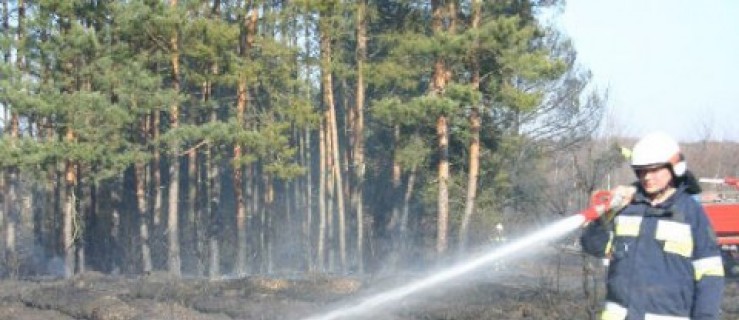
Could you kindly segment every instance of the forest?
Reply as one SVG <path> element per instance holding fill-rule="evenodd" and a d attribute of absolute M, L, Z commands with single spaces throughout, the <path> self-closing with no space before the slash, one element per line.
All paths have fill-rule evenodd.
<path fill-rule="evenodd" d="M 584 208 L 591 192 L 633 179 L 619 148 L 634 143 L 616 129 L 602 126 L 608 92 L 590 85 L 590 72 L 577 63 L 577 54 L 566 35 L 538 19 L 538 14 L 563 6 L 559 0 L 364 0 L 350 1 L 328 0 L 126 0 L 2 0 L 0 43 L 0 108 L 2 112 L 0 151 L 0 276 L 8 278 L 48 275 L 66 278 L 92 270 L 108 274 L 147 274 L 159 270 L 176 277 L 191 276 L 213 278 L 259 274 L 368 274 L 392 268 L 424 268 L 489 242 L 498 223 L 512 235 Z M 698 175 L 716 177 L 739 174 L 739 143 L 711 141 L 706 127 L 706 139 L 684 145 L 689 165 Z"/>

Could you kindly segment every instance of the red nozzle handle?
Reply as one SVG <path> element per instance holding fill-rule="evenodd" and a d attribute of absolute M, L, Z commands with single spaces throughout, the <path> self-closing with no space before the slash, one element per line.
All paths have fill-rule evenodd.
<path fill-rule="evenodd" d="M 607 210 L 610 206 L 613 198 L 613 194 L 610 191 L 606 190 L 599 190 L 594 193 L 591 197 L 590 204 L 592 206 L 596 206 L 603 205 Z"/>
<path fill-rule="evenodd" d="M 580 213 L 589 221 L 597 220 L 602 214 L 610 209 L 611 203 L 613 199 L 613 195 L 610 191 L 606 190 L 601 190 L 596 192 L 591 196 L 590 203 L 590 207 Z"/>

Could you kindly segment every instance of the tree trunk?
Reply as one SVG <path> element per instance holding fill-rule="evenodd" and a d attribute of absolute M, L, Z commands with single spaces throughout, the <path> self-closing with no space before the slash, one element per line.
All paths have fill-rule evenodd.
<path fill-rule="evenodd" d="M 356 214 L 357 226 L 357 267 L 359 274 L 364 272 L 364 218 L 363 205 L 364 173 L 364 120 L 365 86 L 364 79 L 365 65 L 367 57 L 367 41 L 366 0 L 361 0 L 358 5 L 357 12 L 357 47 L 356 51 L 357 69 L 356 98 L 355 98 L 353 123 L 351 132 L 353 137 L 353 158 L 354 186 L 351 198 L 353 209 Z"/>
<path fill-rule="evenodd" d="M 338 222 L 338 235 L 340 267 L 343 272 L 347 272 L 346 220 L 343 193 L 343 185 L 338 137 L 337 113 L 334 101 L 332 71 L 332 51 L 329 20 L 331 14 L 326 14 L 321 17 L 320 43 L 321 49 L 321 70 L 323 97 L 324 104 L 327 109 L 327 116 L 326 123 L 329 134 L 328 137 L 331 147 L 328 156 L 332 158 L 331 165 L 329 168 L 332 172 L 334 180 L 327 183 L 335 184 L 336 207 Z"/>
<path fill-rule="evenodd" d="M 437 206 L 438 210 L 437 231 L 437 243 L 436 250 L 439 255 L 443 254 L 448 249 L 448 236 L 449 214 L 448 191 L 449 172 L 448 149 L 448 125 L 446 116 L 438 116 L 436 126 L 439 156 L 438 173 L 438 197 Z"/>
<path fill-rule="evenodd" d="M 415 190 L 415 185 L 417 174 L 417 166 L 413 165 L 409 172 L 403 199 L 403 207 L 399 227 L 400 241 L 401 245 L 400 250 L 401 256 L 405 257 L 409 250 L 411 238 L 410 235 L 409 223 L 410 217 L 410 205 L 412 196 Z"/>
<path fill-rule="evenodd" d="M 398 147 L 400 136 L 400 126 L 395 124 L 393 132 L 393 143 L 395 148 L 394 152 L 391 177 L 392 191 L 392 213 L 386 228 L 386 232 L 389 232 L 392 240 L 389 255 L 389 259 L 391 266 L 397 266 L 402 256 L 401 249 L 404 246 L 402 236 L 399 229 L 401 218 L 401 199 L 400 194 L 402 178 L 402 170 L 401 165 L 395 155 L 398 151 Z"/>
<path fill-rule="evenodd" d="M 17 37 L 17 43 L 24 44 L 26 35 L 25 36 L 26 10 L 26 4 L 24 0 L 18 0 L 16 5 L 17 13 L 17 29 L 16 33 Z M 16 64 L 20 70 L 24 70 L 26 65 L 25 48 L 20 51 L 16 53 Z"/>
<path fill-rule="evenodd" d="M 237 250 L 237 257 L 235 271 L 237 275 L 244 275 L 247 271 L 247 218 L 248 214 L 244 197 L 243 182 L 243 174 L 244 166 L 239 163 L 235 163 L 233 176 L 236 207 Z M 240 56 L 244 59 L 246 59 L 248 51 L 254 43 L 258 18 L 256 11 L 251 10 L 244 15 L 244 26 L 240 46 Z M 245 129 L 246 111 L 249 103 L 248 88 L 246 77 L 242 75 L 239 79 L 237 93 L 237 107 L 236 116 L 238 125 Z M 243 155 L 243 147 L 237 143 L 234 147 L 234 160 L 238 162 Z"/>
<path fill-rule="evenodd" d="M 464 252 L 467 248 L 469 237 L 469 228 L 470 222 L 475 210 L 479 172 L 480 136 L 481 120 L 479 108 L 476 106 L 472 106 L 469 118 L 470 130 L 469 170 L 468 175 L 467 191 L 464 214 L 460 227 L 459 238 L 459 246 L 460 252 Z M 480 75 L 480 67 L 476 49 L 478 41 L 475 38 L 475 47 L 472 48 L 472 52 L 471 72 L 472 70 L 471 84 L 475 89 L 479 89 Z M 472 17 L 471 29 L 475 30 L 479 29 L 482 0 L 473 0 Z"/>
<path fill-rule="evenodd" d="M 319 195 L 318 199 L 319 217 L 319 225 L 317 243 L 317 259 L 318 269 L 321 271 L 326 271 L 325 266 L 327 255 L 327 239 L 328 215 L 326 203 L 327 199 L 327 184 L 328 168 L 326 159 L 327 147 L 325 131 L 325 121 L 321 120 L 318 131 L 319 135 Z"/>
<path fill-rule="evenodd" d="M 183 236 L 187 238 L 180 241 L 188 245 L 193 249 L 195 258 L 197 260 L 196 273 L 200 275 L 205 275 L 205 249 L 204 240 L 202 235 L 203 231 L 200 223 L 201 219 L 200 208 L 198 200 L 198 191 L 201 181 L 198 168 L 199 154 L 197 147 L 193 147 L 187 151 L 187 176 L 185 179 L 187 182 L 186 186 L 187 202 L 184 222 L 186 225 L 179 227 L 183 232 Z"/>
<path fill-rule="evenodd" d="M 142 271 L 147 274 L 153 270 L 151 253 L 149 241 L 148 208 L 146 198 L 145 175 L 145 169 L 143 163 L 137 163 L 135 166 L 136 188 L 137 205 L 139 214 L 139 233 L 142 264 Z"/>
<path fill-rule="evenodd" d="M 247 274 L 247 212 L 246 201 L 244 195 L 244 187 L 243 174 L 244 166 L 235 162 L 240 160 L 243 155 L 241 145 L 237 144 L 234 147 L 234 164 L 233 179 L 234 187 L 236 228 L 237 238 L 236 248 L 237 252 L 235 264 L 235 273 L 240 276 Z M 245 85 L 240 83 L 238 88 L 237 109 L 237 120 L 240 125 L 243 125 L 244 113 L 246 102 L 246 94 Z"/>
<path fill-rule="evenodd" d="M 0 175 L 0 187 L 4 196 L 3 198 L 3 202 L 2 212 L 0 212 L 0 227 L 4 227 L 5 231 L 5 240 L 4 247 L 0 253 L 0 258 L 7 265 L 9 254 L 14 251 L 13 247 L 9 245 L 15 242 L 14 235 L 15 234 L 14 227 L 7 224 L 10 201 L 9 201 L 7 185 L 6 181 L 10 180 L 7 170 Z M 6 38 L 9 39 L 12 37 L 10 30 L 10 18 L 8 0 L 2 0 L 2 29 Z M 6 64 L 10 62 L 12 48 L 9 48 L 3 52 L 3 60 Z M 9 108 L 3 108 L 4 119 L 8 119 Z M 7 106 L 6 101 L 0 101 L 0 104 Z M 8 127 L 8 123 L 3 123 L 3 127 Z M 12 272 L 10 274 L 11 278 L 15 277 Z"/>
<path fill-rule="evenodd" d="M 460 226 L 459 241 L 460 251 L 466 250 L 467 246 L 470 221 L 475 211 L 475 204 L 477 192 L 477 186 L 479 174 L 479 152 L 480 148 L 479 133 L 481 124 L 481 120 L 478 108 L 472 108 L 469 118 L 470 124 L 470 139 L 469 166 L 466 201 L 463 218 Z"/>
<path fill-rule="evenodd" d="M 44 203 L 44 216 L 50 220 L 48 223 L 47 235 L 49 247 L 57 249 L 63 247 L 60 243 L 61 239 L 60 227 L 63 217 L 63 213 L 60 207 L 61 203 L 60 199 L 61 199 L 60 195 L 64 189 L 59 187 L 64 183 L 61 181 L 61 173 L 57 165 L 51 165 L 46 172 L 47 181 L 44 185 L 44 189 L 46 196 Z M 59 250 L 55 250 L 54 253 L 57 254 Z"/>
<path fill-rule="evenodd" d="M 207 201 L 206 206 L 208 225 L 203 227 L 207 229 L 209 260 L 208 274 L 209 278 L 214 279 L 220 276 L 220 248 L 218 240 L 218 235 L 221 230 L 219 219 L 219 210 L 220 184 L 218 180 L 219 176 L 218 166 L 214 161 L 213 150 L 209 150 L 206 156 L 206 171 L 208 176 L 207 183 Z"/>
<path fill-rule="evenodd" d="M 274 228 L 274 191 L 273 178 L 267 173 L 263 172 L 262 174 L 264 187 L 263 194 L 263 221 L 264 239 L 265 271 L 268 273 L 274 273 L 274 245 L 276 232 Z"/>
<path fill-rule="evenodd" d="M 220 276 L 220 247 L 218 239 L 218 235 L 222 232 L 220 217 L 220 194 L 221 190 L 220 185 L 220 174 L 219 166 L 216 162 L 214 155 L 217 151 L 216 147 L 210 147 L 206 157 L 206 162 L 208 178 L 208 196 L 207 207 L 209 223 L 207 227 L 208 233 L 208 239 L 210 259 L 209 269 L 209 278 L 214 279 Z M 217 117 L 214 110 L 211 115 L 211 121 L 217 121 Z"/>
<path fill-rule="evenodd" d="M 4 253 L 5 259 L 11 278 L 15 278 L 18 274 L 20 263 L 17 245 L 17 236 L 20 220 L 20 212 L 19 208 L 20 198 L 18 187 L 19 179 L 19 170 L 15 167 L 7 167 L 4 173 L 6 190 L 4 199 L 5 205 L 5 244 Z M 11 110 L 10 115 L 9 133 L 11 143 L 15 144 L 19 137 L 19 121 L 17 113 Z"/>
<path fill-rule="evenodd" d="M 255 176 L 256 174 L 256 165 L 249 165 L 244 167 L 244 189 L 246 202 L 245 207 L 247 211 L 246 220 L 246 229 L 245 236 L 247 240 L 246 248 L 247 259 L 246 266 L 247 270 L 259 270 L 255 263 L 256 262 L 250 262 L 248 258 L 250 253 L 258 258 L 260 253 L 258 250 L 258 236 L 256 222 L 254 217 L 258 217 L 260 205 L 257 193 L 258 193 L 258 187 Z"/>
<path fill-rule="evenodd" d="M 327 237 L 326 241 L 327 245 L 327 256 L 328 270 L 332 272 L 336 271 L 336 258 L 338 249 L 337 242 L 337 234 L 336 229 L 337 217 L 335 208 L 336 190 L 334 182 L 335 182 L 335 172 L 333 169 L 335 165 L 332 155 L 333 146 L 331 136 L 330 127 L 327 123 L 324 125 L 326 149 L 326 186 L 326 231 Z M 324 114 L 324 119 L 331 118 Z M 328 114 L 327 110 L 325 113 Z"/>
<path fill-rule="evenodd" d="M 448 190 L 449 173 L 448 152 L 448 121 L 447 116 L 442 114 L 436 119 L 437 148 L 439 158 L 437 178 L 438 182 L 437 215 L 437 233 L 436 252 L 440 256 L 448 249 L 448 242 L 449 209 Z M 447 79 L 445 63 L 443 57 L 438 56 L 434 65 L 432 88 L 431 94 L 438 95 L 442 93 L 446 86 Z M 432 29 L 435 34 L 440 34 L 443 30 L 443 26 L 444 10 L 439 0 L 432 0 Z"/>
<path fill-rule="evenodd" d="M 0 230 L 6 231 L 2 236 L 6 237 L 5 242 L 2 243 L 3 247 L 0 250 L 0 261 L 4 261 L 7 265 L 7 261 L 6 257 L 8 253 L 8 249 L 7 244 L 9 242 L 7 238 L 8 234 L 6 227 L 7 215 L 9 203 L 7 195 L 8 195 L 8 190 L 6 181 L 8 180 L 7 173 L 3 171 L 0 175 L 0 191 L 2 192 L 3 198 L 2 196 L 3 201 L 0 207 Z"/>
<path fill-rule="evenodd" d="M 237 241 L 236 248 L 237 252 L 234 272 L 240 276 L 246 275 L 247 271 L 247 212 L 246 201 L 244 196 L 243 165 L 234 163 L 234 169 L 233 176 L 236 217 L 236 225 Z M 234 146 L 234 159 L 237 160 L 242 157 L 242 147 L 238 144 Z M 238 94 L 239 106 L 242 105 L 243 93 L 243 86 L 240 85 Z M 237 114 L 241 114 L 241 117 L 237 116 L 240 124 L 243 123 L 243 118 L 242 107 L 238 107 Z"/>
<path fill-rule="evenodd" d="M 239 164 L 235 164 L 234 169 L 233 176 L 236 217 L 236 225 L 237 241 L 236 248 L 237 252 L 234 271 L 237 276 L 242 276 L 247 274 L 247 212 L 246 201 L 244 195 L 244 187 L 243 174 L 244 166 Z M 242 148 L 237 144 L 234 148 L 234 159 L 239 159 L 242 155 Z"/>
<path fill-rule="evenodd" d="M 303 232 L 306 260 L 309 271 L 323 271 L 322 261 L 320 267 L 315 260 L 321 261 L 323 259 L 318 257 L 323 248 L 319 248 L 318 243 L 323 241 L 322 235 L 319 235 L 314 244 L 314 234 L 313 225 L 314 221 L 313 200 L 313 187 L 312 172 L 314 171 L 309 169 L 308 173 L 301 178 L 302 184 L 301 190 L 304 208 Z M 313 131 L 308 125 L 301 129 L 303 133 L 298 133 L 300 144 L 300 153 L 301 165 L 307 168 L 312 168 L 312 148 L 311 137 Z M 309 81 L 312 65 L 305 62 L 303 72 L 303 81 Z M 313 96 L 313 86 L 308 86 L 301 98 L 310 101 Z M 321 229 L 322 217 L 320 204 L 324 193 L 318 194 L 319 200 L 318 221 Z M 308 53 L 312 51 L 311 41 L 303 41 L 304 45 L 304 52 Z M 304 37 L 309 38 L 314 30 L 306 25 L 304 28 Z M 319 138 L 319 159 L 323 159 L 323 146 Z M 319 176 L 323 175 L 324 169 L 323 165 L 319 163 Z M 319 178 L 319 190 L 322 190 L 322 180 Z M 323 131 L 319 128 L 319 134 Z M 300 57 L 296 59 L 297 64 Z"/>
<path fill-rule="evenodd" d="M 268 220 L 265 201 L 266 197 L 264 193 L 266 192 L 266 178 L 263 172 L 259 172 L 259 168 L 255 168 L 254 183 L 255 183 L 254 194 L 255 199 L 262 204 L 258 207 L 259 217 L 259 250 L 258 248 L 259 256 L 259 271 L 265 274 L 268 270 L 268 252 L 269 254 L 268 243 L 269 239 L 268 232 Z"/>
<path fill-rule="evenodd" d="M 121 241 L 121 214 L 120 210 L 121 204 L 121 196 L 122 190 L 116 183 L 114 188 L 112 185 L 108 190 L 111 203 L 110 222 L 108 231 L 111 241 L 111 249 L 109 252 L 109 259 L 110 273 L 114 275 L 119 274 L 122 270 L 125 253 L 122 249 L 123 245 Z M 122 177 L 118 177 L 119 181 L 122 181 Z"/>
<path fill-rule="evenodd" d="M 152 165 L 151 164 L 153 179 L 153 184 L 152 188 L 154 193 L 154 202 L 152 216 L 153 214 L 153 224 L 155 227 L 159 226 L 161 222 L 163 199 L 163 194 L 161 186 L 162 185 L 161 176 L 161 154 L 158 145 L 155 145 L 153 150 Z M 160 131 L 160 112 L 158 111 L 153 111 L 151 116 L 152 122 L 151 128 L 152 132 L 152 141 L 159 141 Z"/>
<path fill-rule="evenodd" d="M 77 216 L 75 205 L 76 201 L 74 191 L 77 180 L 76 171 L 76 164 L 71 161 L 67 160 L 65 168 L 65 175 L 64 186 L 65 190 L 62 235 L 63 242 L 64 262 L 65 269 L 64 274 L 65 278 L 70 278 L 74 273 L 76 245 L 75 242 L 77 229 L 75 225 Z M 73 129 L 67 129 L 65 140 L 69 143 L 75 140 L 75 135 Z"/>
<path fill-rule="evenodd" d="M 21 213 L 18 203 L 21 201 L 19 193 L 18 186 L 20 175 L 19 169 L 15 167 L 8 167 L 3 171 L 4 185 L 8 188 L 2 191 L 5 191 L 5 215 L 4 219 L 5 227 L 5 239 L 4 256 L 11 278 L 17 277 L 20 260 L 17 245 L 17 234 L 19 226 Z M 18 113 L 1 102 L 6 113 L 6 119 L 9 119 L 7 126 L 10 139 L 13 144 L 19 139 L 20 133 L 19 120 Z M 19 0 L 16 5 L 17 11 L 17 32 L 16 30 L 17 43 L 23 44 L 25 36 L 25 1 Z M 8 38 L 12 38 L 10 31 L 10 14 L 7 0 L 3 4 L 3 22 L 4 30 L 7 34 Z M 24 53 L 20 50 L 16 52 L 16 65 L 19 70 L 23 71 L 25 68 L 25 58 Z M 4 61 L 10 62 L 11 56 L 11 49 L 4 53 Z"/>
<path fill-rule="evenodd" d="M 174 154 L 171 161 L 170 168 L 169 195 L 168 206 L 167 232 L 168 246 L 167 263 L 169 272 L 176 276 L 180 276 L 180 268 L 181 264 L 180 259 L 179 228 L 178 216 L 179 208 L 179 180 L 180 161 L 178 153 L 179 149 L 178 147 L 174 147 Z"/>
<path fill-rule="evenodd" d="M 8 272 L 9 277 L 12 279 L 17 279 L 19 268 L 19 259 L 17 249 L 17 231 L 19 220 L 17 205 L 18 200 L 17 187 L 17 171 L 13 168 L 7 168 L 3 176 L 4 206 L 4 216 L 2 220 L 4 224 L 5 237 L 5 241 L 3 250 L 4 266 Z"/>
<path fill-rule="evenodd" d="M 168 218 L 167 225 L 168 247 L 167 263 L 169 273 L 179 277 L 181 274 L 181 265 L 179 235 L 179 225 L 178 221 L 179 205 L 179 173 L 180 169 L 179 154 L 179 145 L 173 146 L 172 159 L 170 165 L 169 198 Z M 172 70 L 172 76 L 173 88 L 175 92 L 180 92 L 180 81 L 179 48 L 177 31 L 175 31 L 170 39 L 171 52 L 170 59 Z M 172 129 L 176 129 L 179 125 L 179 106 L 175 103 L 170 108 L 171 125 Z M 172 8 L 177 6 L 177 0 L 170 0 L 169 4 Z"/>
<path fill-rule="evenodd" d="M 304 214 L 303 227 L 302 226 L 305 247 L 306 261 L 308 267 L 308 271 L 315 271 L 315 262 L 313 257 L 312 234 L 313 218 L 312 185 L 312 174 L 307 174 L 301 179 L 302 183 L 299 185 L 301 192 L 302 202 Z M 311 143 L 311 135 L 310 130 L 306 128 L 302 134 L 300 149 L 300 153 L 302 156 L 302 165 L 306 167 L 310 167 L 311 161 L 311 152 L 309 151 Z"/>
<path fill-rule="evenodd" d="M 12 36 L 10 32 L 10 14 L 8 0 L 2 0 L 2 29 L 4 32 L 7 39 L 10 39 Z M 3 61 L 7 63 L 10 62 L 11 54 L 12 49 L 8 48 L 8 50 L 3 52 Z"/>
<path fill-rule="evenodd" d="M 208 216 L 208 220 L 207 229 L 210 259 L 209 268 L 209 278 L 215 279 L 221 275 L 220 266 L 220 249 L 219 236 L 223 231 L 222 222 L 220 218 L 221 184 L 220 166 L 215 155 L 219 152 L 218 145 L 210 145 L 208 150 L 206 162 L 208 178 L 208 200 L 207 204 Z M 213 94 L 213 81 L 209 79 L 204 82 L 204 105 L 207 105 L 211 99 Z M 214 1 L 211 13 L 211 19 L 216 20 L 220 19 L 221 4 L 220 1 Z M 209 68 L 213 79 L 217 79 L 219 73 L 219 64 L 216 59 Z M 212 108 L 210 115 L 210 123 L 218 123 L 218 109 Z"/>
<path fill-rule="evenodd" d="M 88 235 L 87 233 L 83 234 L 82 233 L 89 218 L 92 214 L 91 206 L 92 196 L 90 189 L 86 187 L 86 185 L 82 183 L 77 183 L 75 195 L 76 194 L 80 195 L 79 199 L 76 204 L 78 213 L 77 217 L 78 228 L 81 230 L 76 233 L 76 269 L 78 274 L 82 274 L 86 272 L 86 250 L 85 239 Z M 79 177 L 83 176 L 79 165 L 77 168 L 77 176 Z"/>

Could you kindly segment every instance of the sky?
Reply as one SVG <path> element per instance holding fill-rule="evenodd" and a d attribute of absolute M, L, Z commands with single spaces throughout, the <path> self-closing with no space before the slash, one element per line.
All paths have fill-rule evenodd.
<path fill-rule="evenodd" d="M 566 0 L 565 6 L 554 21 L 572 40 L 578 55 L 579 64 L 593 73 L 593 84 L 599 90 L 608 90 L 608 109 L 602 128 L 619 136 L 638 137 L 648 132 L 658 130 L 666 132 L 682 142 L 710 139 L 722 141 L 739 141 L 739 0 Z"/>

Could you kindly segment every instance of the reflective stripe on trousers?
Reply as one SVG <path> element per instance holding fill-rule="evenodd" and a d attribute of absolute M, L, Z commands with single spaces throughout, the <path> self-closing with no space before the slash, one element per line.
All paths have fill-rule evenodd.
<path fill-rule="evenodd" d="M 625 320 L 628 312 L 626 308 L 619 304 L 614 302 L 606 302 L 603 312 L 602 311 L 600 320 Z M 691 320 L 687 317 L 673 316 L 665 315 L 661 315 L 649 313 L 646 313 L 644 319 L 645 320 Z"/>

